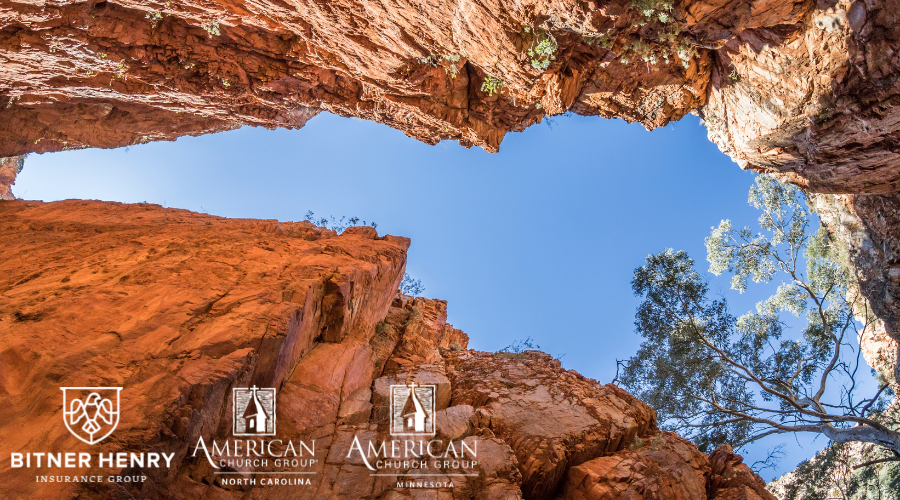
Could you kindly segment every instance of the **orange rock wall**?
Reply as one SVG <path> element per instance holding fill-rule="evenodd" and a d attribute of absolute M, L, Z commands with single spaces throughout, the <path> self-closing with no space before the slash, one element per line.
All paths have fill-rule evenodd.
<path fill-rule="evenodd" d="M 49 2 L 42 0 L 0 1 L 0 157 L 87 147 L 114 147 L 231 129 L 243 125 L 298 128 L 322 110 L 386 123 L 429 145 L 446 139 L 496 152 L 506 132 L 523 130 L 547 116 L 564 112 L 622 118 L 654 128 L 694 111 L 702 116 L 712 141 L 744 168 L 771 173 L 814 192 L 871 196 L 865 202 L 894 214 L 899 211 L 893 196 L 900 184 L 900 157 L 897 153 L 900 93 L 900 0 L 694 0 L 649 2 L 652 13 L 638 0 L 497 1 L 371 0 L 145 1 Z M 845 241 L 864 282 L 881 284 L 861 287 L 896 342 L 900 335 L 891 318 L 900 314 L 886 297 L 900 295 L 900 287 L 879 274 L 896 264 L 889 256 L 870 265 Z M 873 218 L 866 226 L 869 240 L 894 241 L 898 233 Z M 552 59 L 533 53 L 537 46 L 552 39 Z M 482 86 L 488 76 L 503 82 L 495 92 Z"/>
<path fill-rule="evenodd" d="M 11 201 L 0 204 L 0 383 L 0 436 L 7 466 L 10 452 L 38 446 L 44 450 L 99 451 L 71 440 L 60 413 L 60 386 L 122 386 L 122 418 L 113 441 L 98 445 L 100 451 L 123 448 L 175 452 L 181 462 L 198 436 L 215 434 L 224 424 L 226 396 L 232 386 L 281 386 L 301 361 L 323 343 L 363 339 L 385 315 L 404 271 L 409 239 L 390 236 L 376 239 L 374 228 L 352 228 L 340 236 L 305 222 L 293 224 L 273 221 L 233 220 L 151 205 L 72 201 L 50 203 Z M 66 498 L 79 493 L 73 485 L 39 485 L 30 474 L 3 466 L 0 475 L 5 490 L 22 497 Z M 146 495 L 168 497 L 173 478 L 156 476 Z"/>
<path fill-rule="evenodd" d="M 900 169 L 894 146 L 900 125 L 894 106 L 900 93 L 896 47 L 900 37 L 900 0 L 719 2 L 715 0 L 657 2 L 649 19 L 629 0 L 535 2 L 383 0 L 316 2 L 310 0 L 233 2 L 111 0 L 100 2 L 56 3 L 33 0 L 0 3 L 0 139 L 0 156 L 85 147 L 111 147 L 230 129 L 244 124 L 271 127 L 300 127 L 320 110 L 379 121 L 430 144 L 447 138 L 496 152 L 504 135 L 564 111 L 637 121 L 652 129 L 698 109 L 709 129 L 711 139 L 743 166 L 780 174 L 817 192 L 885 194 L 897 189 Z M 554 42 L 553 59 L 538 65 L 532 50 L 550 35 Z M 503 81 L 502 94 L 481 89 L 488 74 Z"/>
<path fill-rule="evenodd" d="M 16 200 L 0 203 L 0 374 L 0 482 L 10 498 L 202 498 L 206 499 L 339 498 L 398 500 L 423 496 L 442 499 L 647 498 L 683 499 L 772 498 L 738 456 L 723 448 L 708 458 L 688 442 L 657 429 L 654 410 L 617 387 L 587 379 L 542 352 L 484 353 L 467 349 L 468 336 L 447 323 L 447 302 L 395 295 L 405 265 L 406 238 L 378 236 L 373 228 L 350 228 L 341 235 L 306 223 L 228 219 L 151 205 L 73 201 L 45 203 Z M 414 383 L 435 385 L 436 438 L 466 442 L 479 450 L 473 476 L 449 478 L 438 468 L 414 469 L 454 483 L 453 488 L 398 489 L 396 478 L 376 476 L 349 453 L 355 435 L 387 440 L 389 385 Z M 230 438 L 232 418 L 231 388 L 256 386 L 277 388 L 277 435 L 282 439 L 315 441 L 315 459 L 308 487 L 225 485 L 222 477 L 249 477 L 247 467 L 226 469 L 239 476 L 220 476 L 196 450 L 196 442 Z M 63 424 L 60 386 L 121 386 L 121 421 L 111 436 L 93 447 L 75 440 Z M 9 452 L 174 452 L 171 468 L 10 469 Z M 36 483 L 35 474 L 147 475 L 145 483 Z M 271 462 L 256 471 L 279 470 Z M 722 496 L 726 489 L 746 496 Z"/>
<path fill-rule="evenodd" d="M 54 4 L 41 1 L 7 2 L 0 7 L 0 118 L 9 125 L 0 131 L 0 155 L 83 147 L 110 147 L 227 129 L 244 124 L 271 127 L 299 127 L 319 110 L 383 122 L 429 144 L 448 138 L 496 152 L 504 135 L 571 108 L 580 114 L 622 117 L 655 128 L 704 104 L 712 60 L 708 46 L 734 30 L 794 21 L 809 9 L 809 3 L 787 4 L 746 15 L 733 15 L 751 2 L 741 1 L 738 7 L 712 4 L 678 5 L 669 11 L 683 28 L 691 56 L 676 56 L 673 41 L 659 42 L 666 24 L 654 21 L 644 25 L 640 14 L 627 0 L 536 2 L 342 1 L 167 2 L 115 1 Z M 546 68 L 535 67 L 528 52 L 546 38 L 542 33 L 551 34 L 557 47 Z M 635 41 L 651 45 L 658 56 L 654 65 L 626 55 Z M 488 74 L 506 83 L 499 93 L 482 91 L 482 83 Z M 602 45 L 595 40 L 603 35 L 611 41 Z"/>

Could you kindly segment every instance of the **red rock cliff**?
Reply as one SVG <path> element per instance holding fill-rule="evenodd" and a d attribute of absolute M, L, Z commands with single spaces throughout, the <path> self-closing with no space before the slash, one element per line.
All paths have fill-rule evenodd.
<path fill-rule="evenodd" d="M 74 2 L 4 0 L 0 10 L 0 157 L 83 147 L 111 147 L 230 129 L 244 124 L 271 127 L 300 127 L 320 110 L 382 122 L 430 144 L 447 138 L 496 152 L 504 135 L 564 111 L 637 121 L 652 129 L 695 110 L 703 117 L 711 139 L 743 167 L 773 173 L 818 193 L 851 195 L 833 200 L 855 216 L 866 237 L 843 241 L 861 279 L 861 290 L 884 321 L 887 336 L 900 341 L 900 313 L 891 298 L 900 295 L 896 227 L 879 218 L 900 213 L 895 195 L 900 182 L 900 157 L 897 153 L 900 92 L 900 0 L 695 0 L 423 1 L 342 0 L 174 1 L 117 0 Z M 857 246 L 857 241 L 882 242 L 880 252 Z M 837 221 L 828 223 L 834 232 L 845 233 Z"/>
<path fill-rule="evenodd" d="M 0 203 L 0 367 L 0 478 L 6 498 L 282 498 L 603 499 L 636 498 L 685 499 L 771 499 L 761 480 L 725 447 L 707 457 L 682 438 L 657 430 L 654 411 L 617 387 L 587 379 L 542 352 L 486 353 L 467 350 L 468 336 L 446 323 L 446 302 L 394 295 L 404 269 L 408 239 L 377 235 L 372 228 L 350 228 L 341 235 L 304 223 L 226 219 L 155 206 L 79 201 L 47 203 L 18 201 Z M 373 475 L 361 454 L 353 455 L 354 439 L 390 439 L 391 385 L 433 385 L 434 438 L 477 448 L 477 460 L 462 477 L 450 476 L 447 468 L 397 466 L 392 472 L 429 474 L 428 481 L 453 482 L 453 486 L 421 489 L 397 486 L 398 478 Z M 276 387 L 277 437 L 315 443 L 308 485 L 233 484 L 235 480 L 272 477 L 285 469 L 274 464 L 211 466 L 234 455 L 235 449 L 207 460 L 197 444 L 230 439 L 235 415 L 232 388 Z M 109 438 L 93 446 L 77 441 L 64 425 L 60 386 L 122 387 L 119 425 Z M 173 456 L 171 467 L 11 468 L 11 453 L 37 452 L 162 453 Z M 147 477 L 138 483 L 40 483 L 35 476 Z"/>
<path fill-rule="evenodd" d="M 900 183 L 900 162 L 893 147 L 900 122 L 894 109 L 898 94 L 896 47 L 900 31 L 898 0 L 717 2 L 713 0 L 507 2 L 371 1 L 154 2 L 120 0 L 95 2 L 6 1 L 0 7 L 0 95 L 3 99 L 0 156 L 87 146 L 110 147 L 250 125 L 299 127 L 320 109 L 383 122 L 431 144 L 446 138 L 496 151 L 505 132 L 522 130 L 547 115 L 570 110 L 580 114 L 620 117 L 655 128 L 699 108 L 716 143 L 742 165 L 784 174 L 818 192 L 889 193 Z M 487 76 L 496 78 L 496 92 L 483 85 Z"/>

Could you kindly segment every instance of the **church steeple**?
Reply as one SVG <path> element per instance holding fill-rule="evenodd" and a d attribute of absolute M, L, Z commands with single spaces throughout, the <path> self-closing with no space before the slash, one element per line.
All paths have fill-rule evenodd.
<path fill-rule="evenodd" d="M 410 393 L 404 405 L 401 415 L 404 425 L 404 430 L 412 432 L 423 432 L 425 429 L 425 422 L 426 414 L 423 406 L 416 395 L 416 384 L 412 383 L 409 387 Z"/>
<path fill-rule="evenodd" d="M 245 423 L 245 429 L 247 433 L 265 433 L 267 429 L 268 415 L 259 400 L 257 386 L 252 386 L 252 395 L 247 405 L 243 415 Z"/>

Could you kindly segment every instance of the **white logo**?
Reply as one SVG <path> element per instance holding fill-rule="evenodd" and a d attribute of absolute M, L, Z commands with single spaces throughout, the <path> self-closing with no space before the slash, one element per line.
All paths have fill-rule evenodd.
<path fill-rule="evenodd" d="M 390 434 L 394 436 L 429 435 L 435 435 L 435 425 L 434 420 L 436 385 L 417 385 L 413 383 L 408 386 L 404 385 L 391 385 L 391 411 Z"/>
<path fill-rule="evenodd" d="M 275 435 L 275 388 L 258 388 L 254 386 L 250 389 L 242 388 L 233 388 L 233 436 L 268 436 Z"/>
<path fill-rule="evenodd" d="M 78 439 L 90 445 L 96 444 L 110 435 L 115 429 L 119 422 L 119 397 L 122 387 L 62 387 L 63 395 L 63 410 L 64 422 L 68 430 Z"/>

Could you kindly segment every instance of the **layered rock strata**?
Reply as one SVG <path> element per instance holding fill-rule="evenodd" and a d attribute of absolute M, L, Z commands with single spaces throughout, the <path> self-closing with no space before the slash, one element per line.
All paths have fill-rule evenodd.
<path fill-rule="evenodd" d="M 569 0 L 541 5 L 524 2 L 316 2 L 312 1 L 239 3 L 179 1 L 154 3 L 128 0 L 55 4 L 40 2 L 10 3 L 0 10 L 0 83 L 5 106 L 0 115 L 11 126 L 0 135 L 0 155 L 90 146 L 109 147 L 228 129 L 244 124 L 271 127 L 300 127 L 319 110 L 384 122 L 430 144 L 446 138 L 496 151 L 504 135 L 571 108 L 582 114 L 624 117 L 653 128 L 679 118 L 704 102 L 712 62 L 700 39 L 722 32 L 711 17 L 696 19 L 676 8 L 665 9 L 664 23 L 655 14 L 649 22 L 626 0 L 605 4 Z M 734 21 L 743 26 L 795 20 L 805 8 L 792 6 Z M 675 41 L 674 32 L 686 34 Z"/>
<path fill-rule="evenodd" d="M 900 113 L 896 107 L 900 100 L 900 59 L 895 55 L 900 39 L 900 4 L 895 0 L 881 2 L 840 0 L 811 4 L 800 22 L 785 22 L 737 32 L 717 50 L 706 105 L 701 109 L 711 140 L 743 167 L 776 174 L 817 193 L 887 194 L 896 192 L 900 181 L 900 157 L 897 153 L 897 138 L 900 131 Z"/>
<path fill-rule="evenodd" d="M 0 433 L 3 494 L 16 498 L 367 498 L 526 499 L 561 498 L 772 499 L 759 478 L 725 447 L 708 457 L 680 437 L 657 430 L 654 410 L 618 388 L 587 379 L 542 352 L 484 353 L 467 349 L 468 336 L 447 323 L 446 302 L 395 295 L 404 267 L 408 240 L 357 227 L 340 234 L 308 224 L 226 219 L 156 206 L 77 201 L 46 203 L 18 201 L 0 203 L 0 364 Z M 236 463 L 237 448 L 207 456 L 204 449 L 233 440 L 238 403 L 233 388 L 275 387 L 275 437 L 312 446 L 301 481 L 263 486 L 263 481 L 287 470 L 269 456 L 265 463 Z M 478 453 L 460 467 L 427 457 L 373 470 L 380 454 L 354 443 L 393 442 L 393 387 L 432 386 L 434 453 L 465 445 Z M 93 446 L 77 441 L 64 424 L 60 387 L 121 387 L 120 421 L 110 437 Z M 170 467 L 12 468 L 11 453 L 164 453 L 172 456 Z M 37 476 L 145 477 L 140 482 L 39 482 Z"/>
<path fill-rule="evenodd" d="M 300 127 L 320 110 L 383 122 L 428 143 L 449 139 L 495 151 L 506 132 L 521 130 L 549 115 L 565 112 L 623 118 L 653 128 L 699 108 L 714 142 L 743 166 L 780 174 L 817 192 L 884 194 L 895 191 L 900 175 L 895 145 L 900 123 L 895 107 L 898 97 L 896 46 L 900 38 L 898 0 L 782 1 L 723 3 L 706 0 L 666 1 L 457 2 L 379 1 L 208 3 L 185 0 L 158 3 L 129 0 L 72 3 L 8 2 L 0 10 L 0 116 L 6 125 L 0 133 L 0 156 L 83 147 L 110 147 L 228 129 L 244 124 L 271 127 Z"/>
<path fill-rule="evenodd" d="M 852 271 L 860 293 L 866 299 L 860 314 L 862 320 L 872 322 L 858 339 L 867 363 L 874 368 L 894 387 L 895 391 L 900 390 L 900 365 L 898 361 L 900 357 L 900 309 L 900 216 L 896 209 L 900 204 L 900 195 L 836 195 L 814 194 L 810 198 L 822 222 L 841 244 L 843 257 Z"/>

